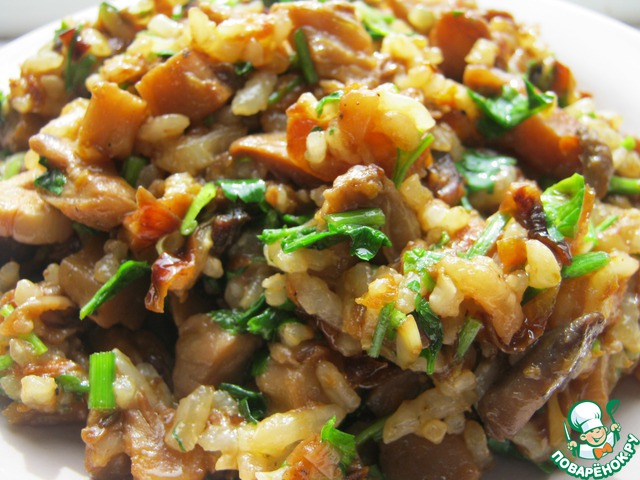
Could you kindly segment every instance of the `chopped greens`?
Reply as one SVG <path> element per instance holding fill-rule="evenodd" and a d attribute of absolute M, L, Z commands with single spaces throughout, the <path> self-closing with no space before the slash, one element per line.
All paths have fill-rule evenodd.
<path fill-rule="evenodd" d="M 458 345 L 456 351 L 456 357 L 460 359 L 463 358 L 477 335 L 482 326 L 482 322 L 472 317 L 467 317 L 459 334 L 458 339 Z"/>
<path fill-rule="evenodd" d="M 636 147 L 636 143 L 637 143 L 635 138 L 631 136 L 627 136 L 620 142 L 620 146 L 629 151 L 633 151 Z"/>
<path fill-rule="evenodd" d="M 215 198 L 217 191 L 216 186 L 211 183 L 206 183 L 200 190 L 192 201 L 186 214 L 181 224 L 180 233 L 185 236 L 192 234 L 198 226 L 198 223 L 196 219 L 199 213 Z"/>
<path fill-rule="evenodd" d="M 254 67 L 252 63 L 247 61 L 240 61 L 235 64 L 234 67 L 235 74 L 239 76 L 242 76 L 254 70 Z"/>
<path fill-rule="evenodd" d="M 379 40 L 385 37 L 391 33 L 390 25 L 397 19 L 393 15 L 372 7 L 361 1 L 355 2 L 356 9 L 366 30 L 374 40 Z"/>
<path fill-rule="evenodd" d="M 257 423 L 265 417 L 267 409 L 266 399 L 262 393 L 246 389 L 240 386 L 228 383 L 220 383 L 219 389 L 227 392 L 233 397 L 239 401 L 238 405 L 241 415 L 248 421 L 252 423 Z"/>
<path fill-rule="evenodd" d="M 563 237 L 574 238 L 578 231 L 578 224 L 582 211 L 585 192 L 585 184 L 584 177 L 578 174 L 575 174 L 570 177 L 564 179 L 546 189 L 541 196 L 542 205 L 547 217 L 547 227 L 554 241 L 562 241 Z"/>
<path fill-rule="evenodd" d="M 416 161 L 434 140 L 436 138 L 431 134 L 426 134 L 420 142 L 417 148 L 412 151 L 406 151 L 399 149 L 397 151 L 397 156 L 392 180 L 398 189 L 403 181 L 409 169 Z"/>
<path fill-rule="evenodd" d="M 92 54 L 87 52 L 89 47 L 80 40 L 80 33 L 83 27 L 82 25 L 62 32 L 58 32 L 57 35 L 67 46 L 66 56 L 64 68 L 64 73 L 65 87 L 67 92 L 71 92 L 84 85 L 85 81 L 94 68 L 98 61 L 96 57 Z"/>
<path fill-rule="evenodd" d="M 619 218 L 620 217 L 616 215 L 612 215 L 608 217 L 595 227 L 595 232 L 597 233 L 601 233 L 603 232 L 613 225 Z"/>
<path fill-rule="evenodd" d="M 383 341 L 387 334 L 391 319 L 391 314 L 394 308 L 394 303 L 388 303 L 381 309 L 376 327 L 371 341 L 371 345 L 368 350 L 368 355 L 373 358 L 377 358 L 380 354 Z"/>
<path fill-rule="evenodd" d="M 421 295 L 416 295 L 414 317 L 420 330 L 426 334 L 430 342 L 428 347 L 422 350 L 420 355 L 426 359 L 427 363 L 426 373 L 430 375 L 434 373 L 435 369 L 435 362 L 438 354 L 442 346 L 443 338 L 443 330 L 442 323 L 438 317 L 431 309 L 428 301 L 424 299 Z"/>
<path fill-rule="evenodd" d="M 89 393 L 90 389 L 89 383 L 87 380 L 83 380 L 75 376 L 66 374 L 62 374 L 55 377 L 55 381 L 58 386 L 65 392 L 81 394 Z"/>
<path fill-rule="evenodd" d="M 303 78 L 298 75 L 291 81 L 276 91 L 271 94 L 268 99 L 268 105 L 272 106 L 279 102 L 281 99 L 291 92 L 297 87 L 303 83 Z"/>
<path fill-rule="evenodd" d="M 269 356 L 269 350 L 265 348 L 259 351 L 254 357 L 251 367 L 251 376 L 256 377 L 261 375 L 265 373 L 267 369 Z"/>
<path fill-rule="evenodd" d="M 346 239 L 351 239 L 350 254 L 366 261 L 372 260 L 382 246 L 390 246 L 391 242 L 385 234 L 376 228 L 384 223 L 384 213 L 379 209 L 366 209 L 327 215 L 326 218 L 328 230 L 320 231 L 316 227 L 302 225 L 302 226 L 277 229 L 265 229 L 258 238 L 266 244 L 270 245 L 281 239 L 282 250 L 286 253 L 290 253 L 300 248 L 308 248 L 325 249 Z"/>
<path fill-rule="evenodd" d="M 47 346 L 44 343 L 34 332 L 31 332 L 27 334 L 20 335 L 19 338 L 28 342 L 33 348 L 36 355 L 39 356 L 47 352 L 48 350 Z"/>
<path fill-rule="evenodd" d="M 220 187 L 224 194 L 229 200 L 234 202 L 239 200 L 246 203 L 264 204 L 265 201 L 266 185 L 265 181 L 261 179 L 241 179 L 237 180 L 219 180 L 216 182 Z"/>
<path fill-rule="evenodd" d="M 456 168 L 465 180 L 466 186 L 470 192 L 486 191 L 491 194 L 494 189 L 496 180 L 505 169 L 516 164 L 516 159 L 508 156 L 501 155 L 497 155 L 470 149 L 463 153 L 461 161 L 455 164 Z"/>
<path fill-rule="evenodd" d="M 111 351 L 93 353 L 90 355 L 89 374 L 89 383 L 88 408 L 95 410 L 110 410 L 114 409 L 116 405 L 113 384 L 115 380 L 115 353 Z"/>
<path fill-rule="evenodd" d="M 340 453 L 340 467 L 344 472 L 353 462 L 357 456 L 355 436 L 339 430 L 335 427 L 337 420 L 334 415 L 322 428 L 320 438 L 323 443 L 328 443 Z"/>
<path fill-rule="evenodd" d="M 615 175 L 611 177 L 607 194 L 630 195 L 640 195 L 640 179 L 621 177 Z"/>
<path fill-rule="evenodd" d="M 383 430 L 387 417 L 379 419 L 360 432 L 355 438 L 355 442 L 358 447 L 371 439 L 377 441 L 381 441 L 382 437 Z"/>
<path fill-rule="evenodd" d="M 316 108 L 316 112 L 319 118 L 322 115 L 324 108 L 327 104 L 331 104 L 339 102 L 344 92 L 343 90 L 338 90 L 324 97 L 318 101 Z"/>
<path fill-rule="evenodd" d="M 524 79 L 526 91 L 526 96 L 521 94 L 513 87 L 509 85 L 504 85 L 500 96 L 493 98 L 488 98 L 468 88 L 468 94 L 484 115 L 477 123 L 478 128 L 482 134 L 489 138 L 497 138 L 535 114 L 552 105 L 555 98 L 554 94 L 539 93 L 536 89 L 528 80 Z"/>
<path fill-rule="evenodd" d="M 589 252 L 574 256 L 571 264 L 563 267 L 561 273 L 563 278 L 575 278 L 592 273 L 606 266 L 610 261 L 610 256 L 605 252 L 597 251 L 595 252 Z"/>
<path fill-rule="evenodd" d="M 435 281 L 429 272 L 432 267 L 444 258 L 445 254 L 441 252 L 430 251 L 417 247 L 405 252 L 403 256 L 403 267 L 404 273 L 414 272 L 421 276 L 421 286 L 423 286 L 430 292 L 435 286 Z"/>
<path fill-rule="evenodd" d="M 10 355 L 11 354 L 2 354 L 4 355 L 0 355 L 0 372 L 9 368 L 15 363 Z"/>
<path fill-rule="evenodd" d="M 0 309 L 0 315 L 4 317 L 6 317 L 10 315 L 15 309 L 12 305 L 7 303 Z"/>
<path fill-rule="evenodd" d="M 469 259 L 479 255 L 485 255 L 495 243 L 507 224 L 510 218 L 509 216 L 501 213 L 498 213 L 492 216 L 486 227 L 481 233 L 479 237 L 466 254 L 465 257 Z"/>
<path fill-rule="evenodd" d="M 89 301 L 84 305 L 80 311 L 80 319 L 84 319 L 87 316 L 92 314 L 103 304 L 115 296 L 118 292 L 138 279 L 150 271 L 150 265 L 145 262 L 129 260 L 121 264 L 116 273 L 104 284 L 100 288 Z"/>
<path fill-rule="evenodd" d="M 2 166 L 2 175 L 1 179 L 6 180 L 20 173 L 24 162 L 24 153 L 18 153 L 9 156 L 3 161 Z"/>
<path fill-rule="evenodd" d="M 309 49 L 308 42 L 304 31 L 302 28 L 298 28 L 294 33 L 293 38 L 302 73 L 307 84 L 313 84 L 317 83 L 319 79 L 313 63 Z"/>
<path fill-rule="evenodd" d="M 146 158 L 139 156 L 134 156 L 130 156 L 124 161 L 121 174 L 127 183 L 133 187 L 135 187 L 137 183 L 140 173 L 145 166 L 150 162 Z"/>
<path fill-rule="evenodd" d="M 38 177 L 34 181 L 34 185 L 50 192 L 58 196 L 62 194 L 65 185 L 67 181 L 67 179 L 63 172 L 55 168 L 50 168 L 47 159 L 41 156 L 39 163 L 47 168 L 46 172 Z"/>
<path fill-rule="evenodd" d="M 261 295 L 255 303 L 245 310 L 233 309 L 226 309 L 213 311 L 209 313 L 212 320 L 219 324 L 222 329 L 232 334 L 237 335 L 248 333 L 260 336 L 266 340 L 272 340 L 275 336 L 278 329 L 281 325 L 288 322 L 298 321 L 292 313 L 282 309 L 273 307 L 267 305 L 264 295 Z"/>

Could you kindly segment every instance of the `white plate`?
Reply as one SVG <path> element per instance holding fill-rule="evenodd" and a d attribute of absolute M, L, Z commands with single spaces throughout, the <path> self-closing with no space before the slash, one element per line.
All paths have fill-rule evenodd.
<path fill-rule="evenodd" d="M 636 87 L 640 73 L 640 33 L 632 28 L 577 6 L 556 0 L 480 0 L 480 5 L 512 12 L 518 21 L 540 26 L 543 38 L 553 47 L 558 57 L 572 68 L 582 89 L 593 93 L 599 106 L 622 114 L 625 118 L 624 129 L 640 136 L 640 90 Z M 75 480 L 87 478 L 83 466 L 83 448 L 78 436 L 79 429 L 63 428 L 22 429 L 9 427 L 4 419 L 0 419 L 0 480 Z M 0 89 L 6 90 L 7 79 L 17 74 L 19 62 L 51 39 L 57 23 L 34 31 L 0 49 Z M 626 380 L 615 390 L 613 397 L 622 401 L 615 419 L 621 423 L 623 431 L 640 437 L 640 386 L 636 381 Z M 496 468 L 484 477 L 491 480 L 512 479 L 517 475 L 518 480 L 540 480 L 547 477 L 529 463 L 499 459 Z M 610 478 L 620 480 L 637 480 L 640 469 L 640 452 L 620 473 Z M 552 476 L 554 480 L 571 478 L 558 471 Z"/>

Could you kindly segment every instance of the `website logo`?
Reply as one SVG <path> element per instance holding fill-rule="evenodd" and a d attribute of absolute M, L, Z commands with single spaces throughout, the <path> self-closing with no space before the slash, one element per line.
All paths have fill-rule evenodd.
<path fill-rule="evenodd" d="M 606 478 L 618 472 L 629 462 L 636 452 L 636 446 L 640 444 L 640 440 L 632 434 L 628 434 L 624 445 L 619 453 L 615 454 L 615 447 L 620 445 L 621 433 L 621 425 L 615 422 L 613 415 L 619 407 L 619 400 L 612 400 L 607 403 L 606 410 L 612 422 L 608 427 L 602 423 L 602 410 L 597 403 L 588 400 L 579 402 L 573 405 L 569 412 L 567 420 L 579 441 L 573 439 L 567 422 L 563 422 L 564 431 L 567 442 L 567 449 L 574 458 L 596 461 L 588 465 L 577 464 L 560 450 L 553 453 L 551 459 L 557 467 L 573 477 L 585 480 L 590 478 L 597 479 Z"/>

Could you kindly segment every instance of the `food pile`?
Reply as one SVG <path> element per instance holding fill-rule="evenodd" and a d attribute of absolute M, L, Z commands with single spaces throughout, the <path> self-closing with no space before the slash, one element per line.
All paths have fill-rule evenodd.
<path fill-rule="evenodd" d="M 620 117 L 597 110 L 590 94 L 580 91 L 570 69 L 528 28 L 506 12 L 481 9 L 468 0 L 298 1 L 142 0 L 120 9 L 103 2 L 95 21 L 64 21 L 47 46 L 21 64 L 21 74 L 0 97 L 0 391 L 6 419 L 12 424 L 43 425 L 83 422 L 87 472 L 94 478 L 291 480 L 306 479 L 478 479 L 493 463 L 493 453 L 510 453 L 547 467 L 550 453 L 568 443 L 561 425 L 573 403 L 588 398 L 604 406 L 620 377 L 635 371 L 640 353 L 637 259 L 640 249 L 640 143 L 620 131 Z"/>

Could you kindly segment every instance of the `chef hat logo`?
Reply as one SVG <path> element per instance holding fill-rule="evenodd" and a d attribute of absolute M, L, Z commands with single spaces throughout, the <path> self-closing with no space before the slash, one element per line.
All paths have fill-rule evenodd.
<path fill-rule="evenodd" d="M 575 404 L 570 410 L 568 419 L 572 428 L 581 433 L 586 433 L 595 428 L 603 427 L 602 418 L 602 411 L 599 405 L 592 401 L 583 401 Z"/>

